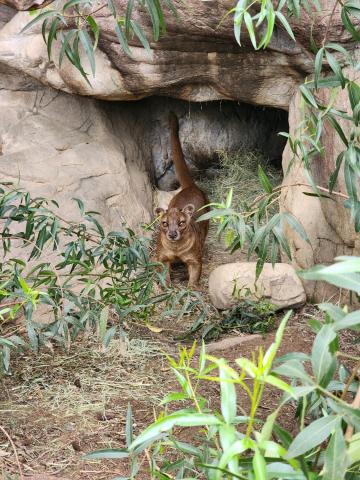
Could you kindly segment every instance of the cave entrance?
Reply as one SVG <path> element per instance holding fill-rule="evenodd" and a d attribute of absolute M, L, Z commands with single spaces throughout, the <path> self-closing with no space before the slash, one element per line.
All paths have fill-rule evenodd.
<path fill-rule="evenodd" d="M 260 107 L 232 101 L 213 101 L 198 103 L 184 101 L 161 97 L 153 97 L 143 101 L 151 113 L 151 151 L 153 174 L 153 182 L 159 190 L 171 191 L 177 188 L 178 184 L 173 166 L 167 120 L 169 111 L 173 110 L 178 116 L 180 123 L 180 138 L 185 158 L 197 182 L 214 201 L 220 201 L 233 186 L 235 197 L 250 197 L 257 193 L 260 187 L 257 172 L 259 163 L 268 175 L 273 184 L 279 184 L 282 179 L 281 158 L 287 139 L 277 134 L 283 131 L 288 132 L 288 113 L 278 109 Z"/>

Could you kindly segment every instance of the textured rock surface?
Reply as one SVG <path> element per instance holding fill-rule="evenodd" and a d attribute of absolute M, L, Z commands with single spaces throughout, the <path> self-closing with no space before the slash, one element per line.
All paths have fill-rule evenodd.
<path fill-rule="evenodd" d="M 310 183 L 300 162 L 296 159 L 283 183 L 289 187 L 282 190 L 281 207 L 283 211 L 289 211 L 299 219 L 309 236 L 310 244 L 301 239 L 292 229 L 286 226 L 286 235 L 290 243 L 293 257 L 293 265 L 297 268 L 308 268 L 316 264 L 331 263 L 336 256 L 345 255 L 360 255 L 360 240 L 354 229 L 354 225 L 350 218 L 350 213 L 343 205 L 346 198 L 346 191 L 344 177 L 341 169 L 338 180 L 334 190 L 341 195 L 333 194 L 331 199 L 320 199 L 305 195 L 304 192 L 312 192 L 312 188 L 302 185 Z M 327 188 L 330 174 L 335 169 L 335 161 L 338 155 L 344 148 L 340 139 L 334 130 L 326 126 L 322 140 L 325 147 L 324 155 L 315 159 L 312 163 L 312 174 L 317 184 L 321 187 Z M 308 296 L 319 301 L 327 300 L 336 294 L 337 288 L 321 282 L 305 282 L 306 291 Z M 289 115 L 290 132 L 294 133 L 295 128 L 301 122 L 300 95 L 296 94 L 290 104 Z M 336 99 L 336 107 L 340 110 L 350 112 L 347 90 L 339 92 Z M 293 156 L 287 144 L 283 156 L 283 170 L 287 171 L 289 162 L 293 160 Z M 349 123 L 339 120 L 344 132 L 349 132 Z M 356 74 L 348 70 L 349 77 L 354 78 Z M 327 101 L 325 91 L 322 100 Z M 360 77 L 359 73 L 357 73 L 358 82 Z"/>
<path fill-rule="evenodd" d="M 129 129 L 136 133 L 135 119 L 127 111 L 123 112 L 124 118 L 118 114 L 116 128 L 112 126 L 111 121 L 102 107 L 94 100 L 76 97 L 41 87 L 35 90 L 20 91 L 0 90 L 0 109 L 7 114 L 0 116 L 0 140 L 1 144 L 0 167 L 0 177 L 18 183 L 34 195 L 46 196 L 57 200 L 62 208 L 62 215 L 67 219 L 75 220 L 78 211 L 75 202 L 70 201 L 72 197 L 81 197 L 89 210 L 95 210 L 100 212 L 109 228 L 119 227 L 124 220 L 134 226 L 151 218 L 152 191 L 145 167 L 143 155 L 140 151 L 134 136 L 130 135 Z M 117 128 L 123 132 L 121 141 L 117 136 Z"/>
<path fill-rule="evenodd" d="M 221 265 L 212 271 L 209 278 L 209 292 L 212 303 L 217 308 L 222 309 L 226 309 L 230 308 L 238 303 L 240 299 L 247 298 L 249 294 L 252 298 L 265 298 L 278 308 L 297 307 L 303 305 L 306 299 L 305 292 L 301 282 L 292 266 L 287 264 L 277 263 L 273 268 L 271 264 L 265 264 L 262 273 L 256 282 L 256 262 L 244 262 L 242 263 L 233 263 Z"/>
<path fill-rule="evenodd" d="M 120 48 L 114 30 L 113 18 L 102 10 L 96 14 L 102 33 L 97 55 L 97 73 L 91 89 L 72 66 L 66 61 L 60 70 L 47 59 L 46 47 L 43 43 L 40 25 L 24 35 L 19 36 L 19 31 L 30 20 L 27 12 L 19 12 L 0 34 L 0 62 L 20 70 L 58 89 L 105 99 L 133 99 L 156 94 L 166 95 L 196 101 L 219 99 L 233 99 L 261 105 L 275 106 L 287 109 L 295 88 L 312 69 L 313 56 L 310 52 L 309 31 L 310 23 L 314 41 L 321 45 L 329 12 L 334 4 L 329 0 L 322 0 L 324 10 L 319 14 L 313 13 L 310 18 L 305 11 L 301 20 L 293 24 L 298 40 L 296 45 L 282 28 L 277 28 L 269 48 L 255 53 L 245 37 L 242 48 L 234 40 L 231 15 L 220 24 L 220 20 L 234 5 L 233 0 L 225 0 L 202 2 L 185 2 L 175 0 L 179 15 L 179 21 L 167 13 L 168 33 L 154 46 L 154 53 L 152 58 L 135 42 L 132 49 L 133 58 L 129 59 Z M 338 15 L 334 15 L 328 40 L 348 41 L 349 36 L 342 31 Z M 45 0 L 6 0 L 17 9 L 28 9 L 31 4 L 42 4 Z M 137 18 L 143 25 L 145 31 L 150 32 L 149 18 L 138 12 Z M 117 12 L 124 12 L 126 0 L 115 0 Z"/>

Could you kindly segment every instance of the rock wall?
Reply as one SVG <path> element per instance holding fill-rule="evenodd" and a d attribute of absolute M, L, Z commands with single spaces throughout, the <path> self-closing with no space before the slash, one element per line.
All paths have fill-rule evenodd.
<path fill-rule="evenodd" d="M 0 118 L 0 178 L 12 181 L 31 192 L 34 196 L 45 196 L 57 200 L 62 207 L 61 214 L 68 220 L 76 220 L 78 211 L 75 203 L 70 200 L 74 197 L 81 197 L 89 210 L 95 210 L 100 212 L 109 228 L 118 228 L 125 220 L 134 226 L 151 218 L 152 192 L 144 162 L 144 155 L 132 133 L 136 131 L 136 118 L 127 111 L 118 116 L 116 128 L 123 132 L 121 139 L 117 136 L 110 119 L 96 100 L 73 96 L 31 83 L 24 86 L 23 80 L 19 78 L 19 84 L 16 90 L 0 89 L 0 107 L 2 114 Z"/>
<path fill-rule="evenodd" d="M 284 177 L 281 204 L 282 211 L 289 211 L 299 219 L 309 236 L 310 244 L 301 239 L 292 229 L 286 227 L 286 235 L 289 240 L 293 256 L 293 263 L 296 268 L 305 269 L 317 264 L 331 263 L 335 257 L 343 255 L 360 255 L 360 239 L 354 228 L 354 224 L 350 216 L 350 211 L 343 206 L 346 199 L 346 190 L 343 169 L 340 170 L 337 182 L 334 188 L 335 193 L 329 198 L 320 198 L 304 195 L 304 192 L 313 192 L 311 188 L 303 185 L 310 184 L 303 167 L 298 158 L 294 161 L 292 152 L 287 144 L 283 156 L 283 168 L 284 172 L 288 171 L 289 162 L 294 162 L 288 174 Z M 322 141 L 324 148 L 323 155 L 316 157 L 312 162 L 311 169 L 315 183 L 321 187 L 327 188 L 330 174 L 334 171 L 337 156 L 345 149 L 339 136 L 329 125 L 325 125 Z M 337 295 L 337 289 L 324 283 L 307 281 L 305 285 L 308 296 L 318 301 L 326 300 Z M 302 120 L 302 112 L 300 96 L 298 92 L 291 101 L 289 112 L 290 133 L 294 134 L 296 128 Z M 349 103 L 347 89 L 338 93 L 334 107 L 351 115 L 351 109 Z M 345 134 L 350 134 L 350 123 L 344 120 L 338 120 Z M 350 69 L 344 72 L 352 79 L 360 80 L 360 73 Z M 328 92 L 324 90 L 321 94 L 320 100 L 327 104 L 328 98 Z"/>

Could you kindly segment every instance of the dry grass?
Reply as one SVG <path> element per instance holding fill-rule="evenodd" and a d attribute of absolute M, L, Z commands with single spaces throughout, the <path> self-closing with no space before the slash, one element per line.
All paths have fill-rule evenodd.
<path fill-rule="evenodd" d="M 106 351 L 101 351 L 98 344 L 89 339 L 75 345 L 70 353 L 59 350 L 54 353 L 26 354 L 14 360 L 13 366 L 14 376 L 2 380 L 0 403 L 1 424 L 11 434 L 17 449 L 25 474 L 44 472 L 52 474 L 60 473 L 70 466 L 78 470 L 79 475 L 73 478 L 109 478 L 109 473 L 114 466 L 111 461 L 107 467 L 109 471 L 103 471 L 101 475 L 86 474 L 90 466 L 81 460 L 80 454 L 94 449 L 119 446 L 125 440 L 123 435 L 126 411 L 128 402 L 134 404 L 146 402 L 146 410 L 157 404 L 169 388 L 164 380 L 163 369 L 168 370 L 167 363 L 161 352 L 165 345 L 150 340 L 134 339 L 124 340 L 113 340 Z M 0 436 L 0 452 L 6 452 L 0 461 L 7 471 L 16 472 L 16 464 L 8 440 Z M 145 416 L 139 415 L 140 425 Z"/>
<path fill-rule="evenodd" d="M 271 164 L 260 151 L 250 150 L 244 146 L 235 153 L 231 154 L 227 152 L 219 152 L 219 164 L 220 168 L 215 171 L 213 175 L 202 179 L 199 184 L 208 194 L 211 200 L 215 202 L 222 202 L 231 188 L 233 188 L 233 208 L 240 209 L 244 206 L 242 205 L 251 203 L 255 197 L 263 192 L 258 176 L 258 167 L 260 164 L 274 186 L 280 184 L 282 179 L 282 170 Z"/>

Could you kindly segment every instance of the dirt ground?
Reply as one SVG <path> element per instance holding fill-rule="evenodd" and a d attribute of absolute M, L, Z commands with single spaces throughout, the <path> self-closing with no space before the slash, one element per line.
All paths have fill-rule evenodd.
<path fill-rule="evenodd" d="M 85 336 L 71 346 L 70 353 L 57 348 L 53 353 L 44 350 L 38 355 L 28 352 L 15 357 L 12 366 L 12 375 L 0 380 L 0 424 L 4 430 L 0 431 L 0 478 L 17 479 L 18 467 L 15 450 L 25 478 L 40 480 L 51 479 L 102 480 L 128 475 L 127 461 L 111 460 L 83 460 L 83 455 L 93 450 L 105 448 L 120 448 L 125 446 L 125 425 L 127 408 L 131 405 L 135 422 L 135 435 L 151 422 L 161 410 L 159 403 L 165 394 L 178 389 L 176 381 L 163 352 L 176 356 L 179 344 L 173 339 L 187 327 L 183 321 L 176 323 L 164 320 L 161 324 L 162 331 L 157 333 L 144 326 L 128 324 L 127 335 L 112 342 L 106 352 L 102 351 L 95 339 L 90 336 Z M 286 331 L 279 355 L 294 351 L 310 352 L 313 338 L 306 324 L 307 319 L 315 313 L 314 307 L 308 306 L 293 314 Z M 216 355 L 232 361 L 240 356 L 251 357 L 251 353 L 260 347 L 267 348 L 274 339 L 274 330 L 263 337 L 256 335 L 230 351 L 215 351 Z M 230 258 L 214 244 L 208 252 L 204 270 L 204 292 L 209 271 L 217 263 L 236 260 L 236 256 Z M 260 414 L 264 419 L 278 402 L 279 394 L 273 390 L 267 390 L 259 410 Z M 201 391 L 212 407 L 217 408 L 218 384 L 207 382 Z M 280 422 L 290 430 L 295 428 L 293 407 L 289 405 L 282 412 Z M 345 351 L 350 352 L 357 349 L 353 336 L 342 339 Z M 238 405 L 247 410 L 247 397 L 239 391 Z M 144 464 L 138 479 L 143 480 L 149 478 Z"/>

